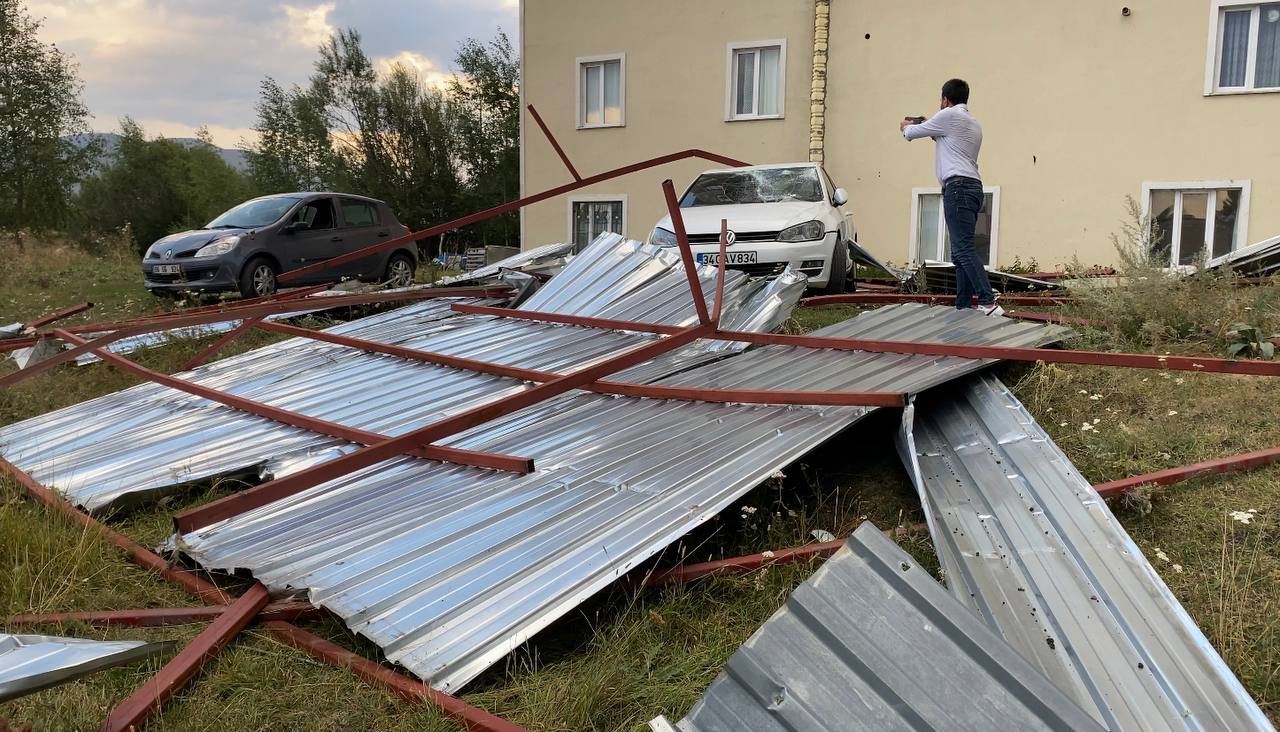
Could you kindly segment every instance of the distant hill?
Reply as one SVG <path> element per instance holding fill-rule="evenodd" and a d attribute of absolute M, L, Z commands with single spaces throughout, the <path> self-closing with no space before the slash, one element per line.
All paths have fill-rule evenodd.
<path fill-rule="evenodd" d="M 121 139 L 120 135 L 113 133 L 86 133 L 67 138 L 73 143 L 81 147 L 87 145 L 94 139 L 100 140 L 102 144 L 102 162 L 106 162 L 115 152 Z M 221 148 L 215 147 L 221 159 L 234 169 L 240 172 L 247 172 L 248 166 L 247 159 L 243 150 Z M 172 141 L 187 147 L 193 147 L 204 143 L 194 138 L 167 138 Z"/>

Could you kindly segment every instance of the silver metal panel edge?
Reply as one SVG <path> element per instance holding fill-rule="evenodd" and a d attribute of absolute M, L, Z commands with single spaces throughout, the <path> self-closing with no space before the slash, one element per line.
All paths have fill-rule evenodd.
<path fill-rule="evenodd" d="M 682 732 L 823 732 L 947 730 L 961 732 L 989 732 L 993 730 L 1055 730 L 1077 732 L 1103 729 L 1029 664 L 874 525 L 866 522 L 853 534 L 848 543 L 793 592 L 782 607 L 729 659 L 727 666 L 676 728 Z"/>
<path fill-rule="evenodd" d="M 128 663 L 167 651 L 174 645 L 169 642 L 123 641 L 101 641 L 77 638 L 37 635 L 13 635 L 0 633 L 0 703 L 40 690 L 78 679 L 103 669 Z"/>
<path fill-rule="evenodd" d="M 952 593 L 975 611 L 1041 672 L 1112 730 L 1272 730 L 1272 725 L 1158 575 L 1100 497 L 1001 381 L 985 374 L 943 394 L 923 396 L 915 406 L 914 431 L 904 430 L 914 462 L 907 463 L 928 513 L 936 547 Z"/>

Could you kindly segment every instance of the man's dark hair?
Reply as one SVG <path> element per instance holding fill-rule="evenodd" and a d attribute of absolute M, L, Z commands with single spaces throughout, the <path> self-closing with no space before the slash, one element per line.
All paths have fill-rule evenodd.
<path fill-rule="evenodd" d="M 948 100 L 954 105 L 959 104 L 966 104 L 969 99 L 970 89 L 968 83 L 963 80 L 954 77 L 943 84 L 941 95 Z"/>

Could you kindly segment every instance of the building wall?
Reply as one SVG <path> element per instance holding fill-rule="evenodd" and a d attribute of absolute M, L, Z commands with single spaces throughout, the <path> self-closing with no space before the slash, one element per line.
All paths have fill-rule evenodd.
<path fill-rule="evenodd" d="M 826 166 L 837 184 L 848 188 L 862 243 L 882 258 L 901 263 L 909 258 L 912 188 L 934 186 L 931 141 L 903 142 L 896 126 L 902 115 L 933 113 L 942 80 L 959 75 L 974 86 L 970 108 L 984 126 L 985 141 L 980 163 L 985 183 L 1000 188 L 998 255 L 1001 263 L 1034 257 L 1046 269 L 1078 257 L 1087 264 L 1115 261 L 1109 237 L 1125 219 L 1125 196 L 1141 197 L 1143 181 L 1249 180 L 1250 206 L 1244 245 L 1280 233 L 1280 149 L 1274 134 L 1280 116 L 1280 93 L 1204 96 L 1211 0 L 1126 0 L 1131 15 L 1121 15 L 1123 4 L 1091 0 L 1066 5 L 1007 0 L 902 0 L 892 3 L 831 0 L 827 95 Z M 526 0 L 523 11 L 526 100 L 535 104 L 584 175 L 673 150 L 697 146 L 756 163 L 806 160 L 814 8 L 811 0 L 698 1 Z M 728 122 L 724 120 L 726 42 L 787 37 L 786 120 Z M 626 128 L 574 130 L 575 56 L 626 51 Z M 628 194 L 627 235 L 642 239 L 663 210 L 656 183 L 668 175 L 681 187 L 709 163 L 691 162 L 602 184 L 596 192 Z M 569 179 L 534 125 L 526 119 L 524 190 L 529 193 Z M 525 247 L 568 237 L 568 203 L 555 200 L 530 208 L 524 219 Z"/>

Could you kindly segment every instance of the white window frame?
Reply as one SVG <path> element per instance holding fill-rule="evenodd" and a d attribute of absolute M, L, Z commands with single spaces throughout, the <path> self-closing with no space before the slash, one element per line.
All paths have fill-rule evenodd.
<path fill-rule="evenodd" d="M 921 195 L 942 195 L 942 188 L 936 187 L 920 187 L 912 188 L 911 218 L 909 228 L 909 239 L 907 245 L 907 256 L 905 261 L 910 262 L 916 261 L 918 228 Z M 989 250 L 989 260 L 986 265 L 995 268 L 998 261 L 998 249 L 1001 190 L 1000 186 L 983 186 L 983 194 L 992 194 L 991 229 L 991 238 Z M 942 252 L 946 227 L 944 210 L 940 205 L 939 212 L 940 222 L 936 252 Z"/>
<path fill-rule="evenodd" d="M 785 119 L 786 95 L 786 59 L 787 53 L 786 38 L 756 41 L 732 42 L 727 44 L 726 59 L 726 88 L 725 121 L 729 122 L 768 119 Z M 736 71 L 735 56 L 738 51 L 757 50 L 754 68 L 756 86 L 753 98 L 754 105 L 758 109 L 760 94 L 759 83 L 760 77 L 759 50 L 770 47 L 779 47 L 778 91 L 779 109 L 777 114 L 766 115 L 750 114 L 736 114 L 735 86 L 734 82 Z"/>
<path fill-rule="evenodd" d="M 574 242 L 574 208 L 576 203 L 605 202 L 621 202 L 622 208 L 621 227 L 622 231 L 621 235 L 626 237 L 628 216 L 628 194 L 584 194 L 569 197 L 567 215 L 567 237 L 566 242 L 570 243 Z"/>
<path fill-rule="evenodd" d="M 575 105 L 575 120 L 577 129 L 587 129 L 625 127 L 626 118 L 626 53 L 616 53 L 575 58 L 574 71 Z M 585 122 L 583 89 L 584 81 L 584 67 L 594 65 L 603 66 L 607 62 L 619 62 L 619 121 L 615 123 L 604 123 L 603 106 L 600 124 L 589 124 Z M 602 67 L 600 95 L 602 106 L 604 101 L 604 75 Z"/>
<path fill-rule="evenodd" d="M 1258 0 L 1212 0 L 1210 9 L 1209 30 L 1206 59 L 1204 91 L 1204 96 L 1268 93 L 1280 93 L 1280 87 L 1252 88 L 1255 77 L 1257 48 L 1256 41 L 1260 19 L 1260 6 L 1269 3 Z M 1225 11 L 1252 8 L 1249 34 L 1244 87 L 1220 87 L 1218 83 L 1220 76 L 1220 62 L 1222 47 L 1223 19 Z"/>
<path fill-rule="evenodd" d="M 1251 179 L 1233 180 L 1144 181 L 1142 185 L 1142 217 L 1149 228 L 1151 220 L 1151 192 L 1158 190 L 1170 190 L 1188 192 L 1208 192 L 1205 225 L 1206 237 L 1214 230 L 1212 213 L 1216 212 L 1216 190 L 1231 188 L 1241 188 L 1241 200 L 1237 214 L 1235 244 L 1231 253 L 1247 245 L 1248 224 L 1250 208 Z M 1182 196 L 1176 196 L 1173 217 L 1176 226 L 1172 234 L 1169 268 L 1179 267 L 1181 243 Z M 1211 242 L 1205 241 L 1206 258 L 1213 258 Z"/>

